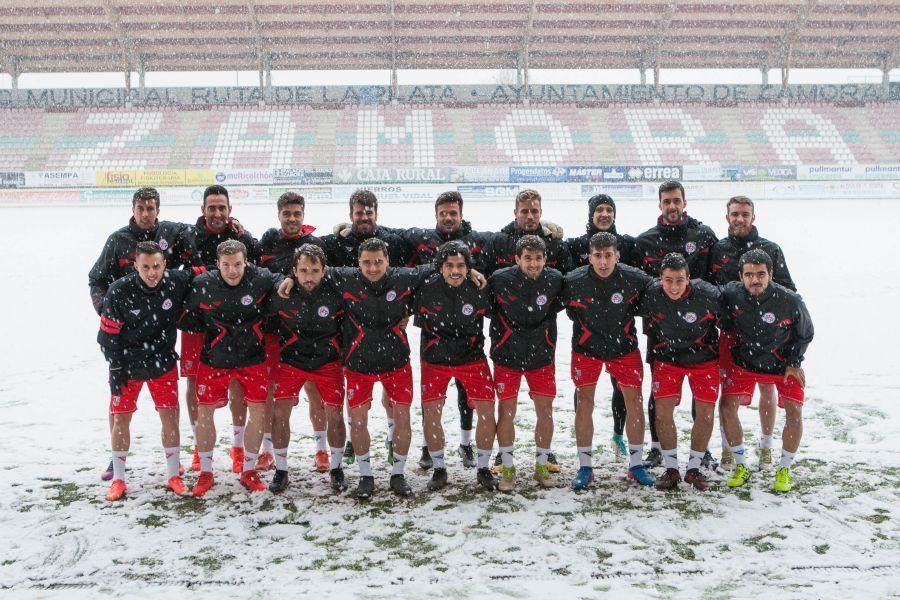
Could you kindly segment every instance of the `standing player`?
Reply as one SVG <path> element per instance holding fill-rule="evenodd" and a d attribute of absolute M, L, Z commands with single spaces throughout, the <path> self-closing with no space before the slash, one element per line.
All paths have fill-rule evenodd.
<path fill-rule="evenodd" d="M 558 484 L 549 471 L 548 463 L 554 426 L 551 406 L 556 393 L 555 371 L 556 323 L 557 314 L 561 309 L 559 297 L 563 287 L 564 276 L 555 269 L 546 267 L 547 253 L 545 241 L 534 235 L 523 235 L 516 243 L 516 266 L 498 270 L 489 279 L 492 310 L 490 329 L 491 346 L 490 355 L 494 365 L 494 381 L 499 404 L 497 434 L 502 470 L 499 490 L 512 491 L 515 487 L 516 470 L 513 459 L 513 451 L 518 393 L 522 377 L 526 379 L 535 408 L 536 418 L 535 432 L 536 458 L 534 478 L 542 487 L 554 487 Z"/>
<path fill-rule="evenodd" d="M 631 236 L 617 232 L 615 223 L 616 215 L 616 206 L 614 200 L 606 194 L 597 194 L 588 200 L 588 221 L 586 227 L 586 233 L 576 238 L 569 238 L 567 242 L 572 258 L 574 267 L 584 266 L 590 263 L 590 240 L 595 233 L 606 232 L 615 235 L 617 241 L 618 263 L 632 266 L 632 257 L 635 239 Z M 614 379 L 611 375 L 612 392 L 611 403 L 614 432 L 611 441 L 617 455 L 627 457 L 628 453 L 624 437 L 624 430 L 626 414 L 624 395 Z"/>
<path fill-rule="evenodd" d="M 191 275 L 189 271 L 166 270 L 164 251 L 155 241 L 140 241 L 135 246 L 134 272 L 119 279 L 112 284 L 102 306 L 98 341 L 109 364 L 110 412 L 113 422 L 111 436 L 114 476 L 106 497 L 110 501 L 120 500 L 126 492 L 125 463 L 130 445 L 130 420 L 137 407 L 137 399 L 143 385 L 147 384 L 162 423 L 162 443 L 167 469 L 167 487 L 181 496 L 188 491 L 180 477 L 179 444 L 179 418 L 175 345 L 177 330 L 175 324 L 189 289 Z"/>
<path fill-rule="evenodd" d="M 656 483 L 657 489 L 673 489 L 681 480 L 677 455 L 677 433 L 674 421 L 674 407 L 680 404 L 683 381 L 686 376 L 695 399 L 696 412 L 691 433 L 690 455 L 684 480 L 698 490 L 705 491 L 709 486 L 699 469 L 714 425 L 715 409 L 719 391 L 718 334 L 721 295 L 718 288 L 700 279 L 690 279 L 687 262 L 681 254 L 671 253 L 662 258 L 660 278 L 643 293 L 639 302 L 639 312 L 647 324 L 648 336 L 656 341 L 651 349 L 652 385 L 656 403 L 656 427 L 666 470 Z"/>
<path fill-rule="evenodd" d="M 684 188 L 679 181 L 667 181 L 660 185 L 658 190 L 660 214 L 657 225 L 641 234 L 635 239 L 634 256 L 635 264 L 653 277 L 659 277 L 661 261 L 667 254 L 675 252 L 684 256 L 687 262 L 689 271 L 695 278 L 706 278 L 709 271 L 709 259 L 711 247 L 719 240 L 712 229 L 686 214 L 687 203 Z M 655 425 L 655 411 L 654 396 L 651 392 L 648 404 L 651 438 L 651 449 L 644 466 L 658 466 L 663 463 Z M 704 466 L 709 466 L 713 460 L 711 454 L 706 453 L 704 457 Z M 654 340 L 648 339 L 648 346 L 653 346 Z M 692 416 L 694 411 L 692 400 Z"/>
<path fill-rule="evenodd" d="M 240 479 L 242 485 L 252 491 L 264 491 L 266 487 L 259 478 L 256 467 L 263 431 L 268 375 L 266 370 L 264 340 L 261 328 L 265 301 L 270 292 L 284 277 L 247 263 L 248 250 L 244 244 L 235 240 L 227 240 L 218 246 L 218 269 L 206 272 L 194 280 L 180 326 L 187 331 L 201 331 L 204 336 L 197 376 L 197 390 L 199 403 L 197 433 L 201 467 L 201 472 L 192 492 L 197 497 L 204 496 L 214 483 L 212 467 L 215 438 L 214 411 L 227 403 L 230 382 L 235 379 L 249 407 L 249 420 Z"/>
<path fill-rule="evenodd" d="M 148 241 L 156 242 L 163 252 L 167 265 L 173 269 L 179 268 L 189 258 L 188 251 L 189 247 L 184 237 L 186 225 L 180 223 L 157 220 L 160 210 L 160 195 L 154 187 L 142 187 L 135 192 L 132 199 L 132 215 L 128 224 L 111 234 L 108 238 L 101 253 L 89 273 L 89 283 L 91 299 L 95 310 L 100 314 L 105 296 L 113 282 L 133 272 L 136 255 L 136 246 L 139 242 Z M 107 481 L 113 478 L 113 460 L 101 476 L 102 480 Z M 113 426 L 113 418 L 110 414 L 110 430 Z"/>
<path fill-rule="evenodd" d="M 570 485 L 577 490 L 586 488 L 594 479 L 592 462 L 593 444 L 593 413 L 596 385 L 604 366 L 617 383 L 623 394 L 626 408 L 626 428 L 630 464 L 629 473 L 641 485 L 652 485 L 653 479 L 642 466 L 644 431 L 645 424 L 641 393 L 643 372 L 634 320 L 640 295 L 653 280 L 636 268 L 618 264 L 617 237 L 610 232 L 599 232 L 590 239 L 590 264 L 576 269 L 567 275 L 562 302 L 573 325 L 571 370 L 578 397 L 575 420 L 576 443 L 579 459 L 579 472 Z"/>
<path fill-rule="evenodd" d="M 250 233 L 246 231 L 231 217 L 232 209 L 227 189 L 220 185 L 211 185 L 204 190 L 201 214 L 194 226 L 188 228 L 185 234 L 192 266 L 213 269 L 217 266 L 217 248 L 223 241 L 234 240 L 241 242 L 247 249 L 249 261 L 254 261 L 257 243 Z M 191 426 L 197 440 L 198 403 L 196 378 L 200 362 L 199 358 L 203 342 L 202 336 L 183 331 L 181 338 L 181 376 L 186 378 L 186 403 Z M 247 408 L 241 393 L 241 387 L 233 383 L 231 387 L 231 409 L 233 429 L 233 443 L 231 451 L 233 472 L 240 473 L 243 465 L 244 436 Z M 200 458 L 196 444 L 191 469 L 200 471 Z"/>
<path fill-rule="evenodd" d="M 421 396 L 423 409 L 424 435 L 434 470 L 428 489 L 433 491 L 446 487 L 447 473 L 444 461 L 444 434 L 441 422 L 441 414 L 449 381 L 454 377 L 468 392 L 469 402 L 473 403 L 478 413 L 476 436 L 478 451 L 477 483 L 490 490 L 496 489 L 496 481 L 489 468 L 489 461 L 494 442 L 496 425 L 493 382 L 484 352 L 483 322 L 491 307 L 487 292 L 479 289 L 468 277 L 474 261 L 465 243 L 451 240 L 439 248 L 434 263 L 439 272 L 430 275 L 416 293 L 415 308 L 416 324 L 422 329 L 420 346 L 421 358 Z"/>
<path fill-rule="evenodd" d="M 288 485 L 287 456 L 290 434 L 290 416 L 292 408 L 298 401 L 300 389 L 305 385 L 312 404 L 314 397 L 324 403 L 323 419 L 327 419 L 327 441 L 331 447 L 330 472 L 332 488 L 336 491 L 346 490 L 341 464 L 346 436 L 343 415 L 344 388 L 339 341 L 343 314 L 341 293 L 325 275 L 326 259 L 323 249 L 313 244 L 304 244 L 296 250 L 291 274 L 295 284 L 287 299 L 273 293 L 269 298 L 266 312 L 277 320 L 279 361 L 273 376 L 275 402 L 273 436 L 275 448 L 276 472 L 269 489 L 276 493 L 283 491 Z"/>
<path fill-rule="evenodd" d="M 726 220 L 728 224 L 728 236 L 717 242 L 713 247 L 710 254 L 710 281 L 722 287 L 729 282 L 740 280 L 738 265 L 740 257 L 749 250 L 756 248 L 763 249 L 773 260 L 773 281 L 795 292 L 796 288 L 788 269 L 781 248 L 775 243 L 760 236 L 755 225 L 755 209 L 753 201 L 745 196 L 736 196 L 729 199 L 726 208 Z M 760 463 L 764 465 L 772 465 L 772 439 L 776 416 L 776 399 L 774 386 L 769 384 L 760 384 L 759 412 L 761 435 L 758 446 Z M 728 332 L 723 332 L 720 341 L 720 360 L 723 369 L 727 371 L 730 361 L 730 350 L 734 337 Z M 722 436 L 723 446 L 721 462 L 723 466 L 733 465 L 733 457 L 725 442 L 724 427 Z"/>
<path fill-rule="evenodd" d="M 773 261 L 762 249 L 753 249 L 744 254 L 739 261 L 741 281 L 727 283 L 722 292 L 724 315 L 735 334 L 735 343 L 732 349 L 732 364 L 725 378 L 721 410 L 728 442 L 737 466 L 727 483 L 728 487 L 741 487 L 750 478 L 750 471 L 746 468 L 742 429 L 738 415 L 739 405 L 748 405 L 755 386 L 759 383 L 774 384 L 777 390 L 780 404 L 786 411 L 786 421 L 782 436 L 782 455 L 774 486 L 775 490 L 785 492 L 792 488 L 789 469 L 799 446 L 802 433 L 802 407 L 804 400 L 805 375 L 801 366 L 806 349 L 813 339 L 814 328 L 805 304 L 798 294 L 772 281 Z"/>

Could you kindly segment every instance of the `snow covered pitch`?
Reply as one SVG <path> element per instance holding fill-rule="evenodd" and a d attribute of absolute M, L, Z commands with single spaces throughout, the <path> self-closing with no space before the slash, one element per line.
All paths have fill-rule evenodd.
<path fill-rule="evenodd" d="M 4 336 L 0 390 L 0 588 L 25 596 L 91 597 L 126 593 L 187 595 L 189 589 L 244 598 L 255 592 L 323 597 L 528 596 L 595 597 L 606 591 L 653 597 L 881 597 L 897 593 L 900 576 L 900 378 L 894 344 L 900 333 L 896 201 L 830 200 L 758 202 L 756 222 L 762 235 L 782 244 L 792 273 L 814 319 L 816 334 L 805 364 L 808 381 L 804 436 L 794 471 L 796 490 L 780 497 L 770 490 L 774 473 L 755 473 L 746 489 L 732 491 L 720 484 L 703 495 L 684 486 L 668 494 L 630 484 L 608 445 L 611 428 L 608 382 L 598 387 L 595 442 L 598 480 L 591 491 L 543 490 L 527 479 L 533 460 L 533 410 L 525 393 L 520 393 L 516 460 L 521 476 L 516 494 L 476 492 L 474 470 L 464 470 L 453 456 L 448 461 L 451 485 L 440 495 L 425 492 L 426 476 L 411 459 L 407 474 L 417 494 L 403 501 L 387 492 L 383 412 L 377 402 L 370 413 L 378 496 L 365 506 L 329 491 L 326 476 L 312 471 L 313 444 L 304 402 L 294 413 L 291 453 L 292 487 L 282 496 L 246 493 L 227 469 L 228 410 L 218 411 L 217 486 L 205 499 L 178 498 L 164 492 L 158 418 L 145 395 L 133 422 L 128 500 L 106 503 L 99 471 L 109 460 L 106 365 L 95 342 L 98 320 L 88 300 L 87 273 L 109 232 L 127 222 L 130 207 L 0 208 L 6 245 L 0 301 Z M 559 389 L 554 444 L 567 482 L 576 469 L 569 357 L 570 321 L 562 314 L 557 362 Z M 618 230 L 636 234 L 652 225 L 658 213 L 655 202 L 619 200 Z M 466 204 L 464 213 L 477 229 L 496 229 L 512 219 L 512 201 Z M 546 199 L 543 214 L 576 236 L 588 218 L 584 202 Z M 383 204 L 378 218 L 387 225 L 431 225 L 432 204 Z M 277 223 L 274 206 L 235 206 L 234 213 L 256 236 Z M 725 234 L 725 201 L 701 202 L 688 199 L 688 212 Z M 347 214 L 345 204 L 309 205 L 306 220 L 324 233 Z M 459 440 L 453 391 L 444 412 L 449 456 Z M 741 411 L 755 472 L 755 440 L 759 428 L 755 406 Z M 166 205 L 164 195 L 161 218 L 194 222 L 198 208 Z M 687 458 L 689 402 L 677 414 L 682 464 Z M 182 418 L 183 462 L 189 462 L 190 429 Z M 421 445 L 421 425 L 415 410 L 413 446 Z M 347 476 L 354 485 L 358 471 L 351 465 Z M 409 325 L 415 353 L 419 334 Z M 718 455 L 718 432 L 711 445 Z"/>

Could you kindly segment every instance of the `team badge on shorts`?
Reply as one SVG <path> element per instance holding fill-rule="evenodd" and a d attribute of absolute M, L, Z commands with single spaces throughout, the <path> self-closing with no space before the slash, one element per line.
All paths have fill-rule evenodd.
<path fill-rule="evenodd" d="M 652 389 L 654 393 L 657 393 L 660 388 L 660 382 L 658 381 L 654 381 L 652 384 Z"/>
<path fill-rule="evenodd" d="M 389 290 L 391 291 L 388 291 L 385 297 L 386 301 L 391 302 L 395 300 L 397 296 L 396 292 L 393 290 Z"/>
<path fill-rule="evenodd" d="M 354 395 L 354 390 L 353 388 L 349 388 L 347 391 L 347 397 L 348 401 L 353 399 Z"/>
<path fill-rule="evenodd" d="M 496 385 L 498 393 L 503 393 L 505 390 L 505 383 L 501 382 L 500 382 L 496 384 Z"/>
<path fill-rule="evenodd" d="M 548 299 L 546 295 L 542 294 L 540 294 L 536 299 L 536 304 L 539 306 L 543 306 L 547 303 Z"/>
<path fill-rule="evenodd" d="M 167 299 L 163 302 L 162 307 L 163 310 L 168 310 L 172 308 L 173 304 L 173 303 L 171 299 Z"/>
<path fill-rule="evenodd" d="M 693 323 L 697 321 L 697 314 L 693 312 L 687 312 L 687 313 L 683 315 L 683 319 L 688 323 Z"/>
<path fill-rule="evenodd" d="M 161 238 L 158 242 L 159 247 L 164 251 L 168 249 L 169 247 L 168 241 L 164 238 Z"/>
<path fill-rule="evenodd" d="M 189 371 L 192 370 L 193 365 L 193 361 L 191 360 L 185 360 L 187 361 L 183 361 L 182 360 L 184 369 Z"/>
<path fill-rule="evenodd" d="M 121 398 L 121 397 L 117 395 L 112 397 L 112 404 L 113 406 L 117 406 L 120 404 Z"/>
<path fill-rule="evenodd" d="M 684 247 L 685 250 L 687 254 L 693 254 L 697 249 L 697 245 L 693 242 L 687 242 Z"/>
<path fill-rule="evenodd" d="M 249 294 L 242 297 L 241 300 L 242 305 L 247 306 L 248 306 L 253 303 L 253 297 Z"/>
<path fill-rule="evenodd" d="M 574 371 L 574 378 L 576 379 L 580 379 L 581 377 L 581 370 L 580 368 L 576 368 L 572 371 Z"/>
<path fill-rule="evenodd" d="M 623 302 L 624 298 L 622 294 L 618 292 L 617 292 L 613 294 L 612 295 L 610 299 L 613 304 L 620 304 Z"/>
<path fill-rule="evenodd" d="M 474 311 L 474 307 L 470 304 L 467 303 L 462 306 L 462 314 L 468 316 L 472 315 Z"/>
<path fill-rule="evenodd" d="M 768 312 L 763 314 L 761 318 L 765 322 L 769 324 L 771 324 L 775 322 L 776 318 L 774 314 L 770 312 Z"/>
<path fill-rule="evenodd" d="M 205 394 L 207 390 L 207 386 L 204 384 L 202 384 L 198 386 L 197 391 L 198 394 Z"/>
<path fill-rule="evenodd" d="M 329 316 L 330 312 L 328 307 L 323 305 L 318 308 L 317 312 L 318 316 L 324 318 Z"/>

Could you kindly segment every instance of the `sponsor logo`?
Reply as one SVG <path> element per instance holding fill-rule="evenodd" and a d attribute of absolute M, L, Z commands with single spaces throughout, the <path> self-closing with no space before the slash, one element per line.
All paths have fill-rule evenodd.
<path fill-rule="evenodd" d="M 158 244 L 163 251 L 165 251 L 169 248 L 169 244 L 167 240 L 164 238 L 160 238 Z"/>
<path fill-rule="evenodd" d="M 612 295 L 610 299 L 613 304 L 620 304 L 623 302 L 624 298 L 622 294 L 618 292 L 617 292 L 613 294 Z"/>
<path fill-rule="evenodd" d="M 474 307 L 470 304 L 467 303 L 462 306 L 462 314 L 469 316 L 473 314 L 474 312 Z"/>
<path fill-rule="evenodd" d="M 140 309 L 134 309 L 129 312 L 135 316 L 139 316 L 140 312 L 141 312 Z"/>
<path fill-rule="evenodd" d="M 171 299 L 167 299 L 163 302 L 162 307 L 163 310 L 168 310 L 172 308 L 173 304 L 173 303 Z"/>
<path fill-rule="evenodd" d="M 693 312 L 689 312 L 685 314 L 684 313 L 683 318 L 684 320 L 689 323 L 693 323 L 697 321 L 697 314 Z"/>
<path fill-rule="evenodd" d="M 542 294 L 540 294 L 537 298 L 535 303 L 539 306 L 544 306 L 547 302 L 548 300 L 546 295 Z"/>
<path fill-rule="evenodd" d="M 767 323 L 771 324 L 775 322 L 776 318 L 774 314 L 770 312 L 769 312 L 762 314 L 762 320 Z"/>
<path fill-rule="evenodd" d="M 393 290 L 389 290 L 391 291 L 388 291 L 385 297 L 385 299 L 389 302 L 391 302 L 395 300 L 397 296 L 396 292 Z"/>
<path fill-rule="evenodd" d="M 692 242 L 687 242 L 684 247 L 686 252 L 689 254 L 693 254 L 697 249 L 696 243 Z"/>
<path fill-rule="evenodd" d="M 241 299 L 241 304 L 245 306 L 248 306 L 253 303 L 253 298 L 250 294 L 243 296 Z"/>
<path fill-rule="evenodd" d="M 326 306 L 320 306 L 317 311 L 318 316 L 324 318 L 329 316 L 330 312 L 328 307 Z"/>

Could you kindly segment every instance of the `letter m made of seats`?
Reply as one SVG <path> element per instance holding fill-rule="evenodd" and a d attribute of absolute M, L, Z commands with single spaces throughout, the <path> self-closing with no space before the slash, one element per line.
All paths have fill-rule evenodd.
<path fill-rule="evenodd" d="M 382 166 L 409 166 L 410 154 L 415 167 L 435 167 L 434 136 L 431 110 L 413 109 L 405 117 L 402 126 L 389 126 L 385 124 L 385 116 L 378 108 L 358 110 L 356 149 L 356 168 L 370 168 Z"/>

